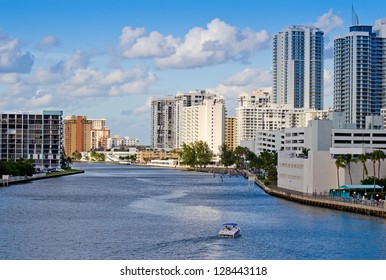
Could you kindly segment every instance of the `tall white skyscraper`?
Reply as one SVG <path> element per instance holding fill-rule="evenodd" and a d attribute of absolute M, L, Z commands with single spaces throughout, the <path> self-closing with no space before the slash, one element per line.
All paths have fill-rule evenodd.
<path fill-rule="evenodd" d="M 360 25 L 358 22 L 349 28 L 349 33 L 337 37 L 334 41 L 334 110 L 344 112 L 346 122 L 356 124 L 357 128 L 365 128 L 366 122 L 366 116 L 380 115 L 382 106 L 386 108 L 386 17 L 385 19 L 377 20 L 374 27 L 367 25 Z"/>
<path fill-rule="evenodd" d="M 204 91 L 198 91 L 185 94 L 177 94 L 176 110 L 178 121 L 178 127 L 176 135 L 178 135 L 177 147 L 182 147 L 182 143 L 193 143 L 200 140 L 206 142 L 211 150 L 216 154 L 218 154 L 220 150 L 220 146 L 225 142 L 225 116 L 226 112 L 224 99 L 214 94 L 208 93 Z"/>
<path fill-rule="evenodd" d="M 151 144 L 154 149 L 168 149 L 181 148 L 184 142 L 189 144 L 199 140 L 206 142 L 213 152 L 218 154 L 220 146 L 224 143 L 225 115 L 226 111 L 225 106 L 224 99 L 208 92 L 196 90 L 188 93 L 179 93 L 174 97 L 170 97 L 160 98 L 152 101 L 152 119 Z"/>
<path fill-rule="evenodd" d="M 280 105 L 287 104 L 293 108 L 316 109 L 320 110 L 323 109 L 323 54 L 324 44 L 323 40 L 324 32 L 318 28 L 303 26 L 291 26 L 273 36 L 273 103 Z"/>

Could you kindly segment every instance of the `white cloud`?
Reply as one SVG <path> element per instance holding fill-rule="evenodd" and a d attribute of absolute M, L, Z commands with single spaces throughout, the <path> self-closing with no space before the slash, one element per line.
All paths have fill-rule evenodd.
<path fill-rule="evenodd" d="M 333 70 L 328 69 L 324 69 L 324 96 L 333 95 L 334 89 L 334 77 Z"/>
<path fill-rule="evenodd" d="M 184 40 L 176 49 L 175 54 L 169 57 L 156 59 L 156 63 L 159 68 L 188 68 L 201 67 L 209 65 L 214 65 L 226 62 L 232 60 L 238 60 L 243 62 L 247 62 L 254 52 L 267 46 L 270 37 L 267 31 L 263 30 L 256 33 L 249 29 L 239 30 L 235 27 L 228 24 L 216 18 L 208 24 L 206 29 L 198 27 L 192 28 L 185 36 Z"/>
<path fill-rule="evenodd" d="M 128 26 L 123 28 L 122 33 L 120 37 L 120 45 L 123 49 L 124 48 L 130 47 L 134 45 L 136 40 L 142 36 L 145 32 L 145 30 L 144 28 L 140 28 L 132 29 L 132 28 Z"/>
<path fill-rule="evenodd" d="M 133 112 L 133 113 L 137 114 L 146 113 L 150 112 L 152 101 L 154 98 L 153 96 L 149 96 L 146 101 L 144 105 L 134 109 Z"/>
<path fill-rule="evenodd" d="M 0 83 L 9 84 L 13 84 L 19 82 L 20 78 L 20 74 L 14 73 L 7 73 L 5 74 L 0 74 Z"/>
<path fill-rule="evenodd" d="M 226 78 L 223 82 L 224 85 L 227 86 L 246 87 L 250 86 L 254 87 L 258 86 L 259 87 L 266 87 L 272 84 L 272 76 L 270 71 L 266 70 L 259 69 L 253 68 L 247 68 L 242 71 L 233 75 L 233 76 Z"/>
<path fill-rule="evenodd" d="M 68 59 L 61 60 L 49 68 L 51 72 L 63 73 L 63 72 L 75 70 L 81 68 L 87 68 L 90 64 L 91 59 L 93 54 L 79 50 L 75 50 Z"/>
<path fill-rule="evenodd" d="M 175 47 L 176 47 L 179 41 L 171 36 L 164 36 L 160 33 L 155 31 L 150 33 L 148 36 L 139 37 L 144 33 L 144 29 L 137 30 L 132 30 L 131 28 L 125 27 L 121 36 L 121 40 L 120 45 L 123 49 L 122 56 L 129 58 L 141 58 L 160 57 L 164 57 L 172 55 L 175 51 Z"/>
<path fill-rule="evenodd" d="M 219 64 L 232 60 L 240 61 L 244 63 L 248 61 L 255 51 L 262 49 L 268 46 L 270 37 L 266 29 L 256 33 L 250 29 L 240 30 L 218 19 L 213 19 L 205 28 L 197 27 L 192 28 L 185 36 L 183 40 L 172 36 L 165 36 L 158 32 L 154 31 L 146 36 L 144 28 L 133 29 L 129 27 L 124 28 L 120 37 L 120 46 L 122 50 L 122 56 L 129 58 L 155 58 L 157 67 L 161 69 L 176 68 L 189 68 L 200 67 Z"/>
<path fill-rule="evenodd" d="M 34 58 L 32 54 L 28 52 L 22 53 L 21 49 L 21 45 L 19 40 L 10 38 L 0 32 L 0 73 L 30 73 L 31 69 L 34 62 Z"/>
<path fill-rule="evenodd" d="M 337 15 L 333 13 L 333 9 L 330 9 L 329 11 L 320 16 L 315 24 L 315 26 L 320 28 L 324 31 L 325 35 L 327 35 L 333 31 L 337 29 L 342 28 L 344 23 L 343 19 L 341 18 Z"/>
<path fill-rule="evenodd" d="M 36 96 L 35 96 L 28 101 L 26 102 L 29 102 L 28 106 L 31 106 L 35 108 L 42 108 L 51 104 L 52 102 L 53 96 L 50 94 L 46 94 L 48 95 Z"/>
<path fill-rule="evenodd" d="M 53 35 L 50 35 L 43 37 L 40 41 L 36 46 L 36 50 L 37 49 L 41 51 L 46 51 L 56 46 L 60 45 L 60 43 L 61 43 L 59 38 Z"/>
<path fill-rule="evenodd" d="M 76 50 L 73 54 L 50 67 L 43 68 L 43 67 L 37 69 L 27 76 L 19 76 L 11 74 L 0 74 L 0 82 L 8 81 L 4 86 L 4 90 L 0 94 L 2 100 L 0 109 L 4 108 L 9 109 L 44 107 L 55 107 L 63 108 L 70 105 L 77 106 L 95 101 L 95 98 L 100 97 L 118 96 L 138 94 L 146 94 L 149 88 L 157 79 L 156 75 L 147 67 L 138 66 L 127 69 L 102 70 L 90 67 L 90 55 Z"/>
<path fill-rule="evenodd" d="M 233 110 L 237 107 L 237 99 L 241 93 L 250 93 L 256 90 L 262 90 L 266 92 L 272 92 L 272 73 L 268 70 L 252 68 L 247 68 L 242 71 L 235 74 L 223 80 L 223 82 L 214 88 L 207 89 L 208 91 L 224 97 L 226 101 L 226 106 L 228 110 L 229 114 L 234 114 Z"/>

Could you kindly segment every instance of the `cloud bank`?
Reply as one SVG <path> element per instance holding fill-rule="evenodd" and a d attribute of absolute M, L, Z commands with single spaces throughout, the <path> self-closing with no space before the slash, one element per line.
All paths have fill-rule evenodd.
<path fill-rule="evenodd" d="M 34 58 L 32 54 L 28 52 L 24 53 L 21 50 L 21 44 L 19 40 L 10 38 L 4 34 L 0 32 L 0 73 L 30 73 L 31 69 L 34 62 Z"/>
<path fill-rule="evenodd" d="M 145 28 L 139 28 L 125 27 L 122 31 L 120 38 L 120 44 L 122 56 L 128 58 L 154 58 L 156 66 L 160 69 L 170 69 L 193 68 L 221 64 L 232 60 L 247 63 L 253 54 L 257 51 L 267 47 L 270 39 L 269 33 L 265 30 L 258 32 L 248 29 L 240 30 L 218 19 L 213 19 L 205 28 L 197 27 L 190 29 L 183 39 L 174 37 L 169 35 L 165 36 L 156 31 L 146 34 Z"/>

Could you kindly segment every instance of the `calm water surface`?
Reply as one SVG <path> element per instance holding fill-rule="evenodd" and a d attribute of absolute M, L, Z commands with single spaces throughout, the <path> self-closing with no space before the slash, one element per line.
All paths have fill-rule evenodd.
<path fill-rule="evenodd" d="M 249 187 L 247 181 L 240 177 L 225 176 L 222 181 L 219 175 L 155 168 L 98 164 L 79 164 L 74 167 L 87 171 L 82 174 L 32 182 L 0 189 L 0 259 L 202 259 L 321 259 L 386 259 L 386 220 L 378 218 L 301 205 L 269 196 L 255 186 Z M 242 228 L 242 237 L 235 239 L 221 239 L 217 235 L 223 222 L 237 222 Z"/>

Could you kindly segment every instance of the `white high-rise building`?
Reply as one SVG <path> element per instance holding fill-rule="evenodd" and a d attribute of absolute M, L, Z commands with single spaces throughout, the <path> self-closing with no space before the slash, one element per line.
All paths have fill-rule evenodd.
<path fill-rule="evenodd" d="M 350 27 L 349 32 L 336 38 L 334 42 L 334 110 L 344 112 L 346 122 L 356 124 L 356 128 L 365 128 L 366 120 L 366 116 L 380 115 L 380 111 L 383 105 L 386 109 L 386 18 L 376 21 L 375 26 L 356 24 Z"/>
<path fill-rule="evenodd" d="M 189 144 L 199 140 L 206 142 L 212 151 L 217 155 L 219 151 L 219 147 L 225 142 L 225 115 L 226 111 L 225 106 L 224 99 L 215 95 L 202 90 L 198 90 L 185 93 L 179 93 L 174 97 L 168 97 L 156 99 L 152 103 L 152 124 L 151 141 L 153 149 L 168 149 L 181 148 L 185 142 Z"/>
<path fill-rule="evenodd" d="M 188 99 L 189 95 L 185 95 L 177 103 L 182 102 L 183 107 L 179 107 L 179 128 L 178 132 L 179 138 L 179 147 L 181 147 L 183 143 L 192 143 L 201 140 L 207 143 L 209 147 L 215 154 L 219 154 L 221 145 L 224 143 L 225 131 L 225 114 L 226 112 L 224 99 L 213 94 L 202 92 L 198 95 L 194 92 Z"/>
<path fill-rule="evenodd" d="M 280 105 L 288 105 L 294 108 L 316 109 L 320 110 L 323 109 L 323 52 L 324 46 L 323 37 L 324 33 L 319 28 L 303 26 L 291 26 L 273 36 L 273 103 Z"/>
<path fill-rule="evenodd" d="M 256 91 L 254 92 L 241 94 L 238 99 L 238 106 L 236 109 L 236 145 L 238 146 L 242 140 L 254 140 L 256 136 L 256 130 L 258 127 L 258 122 L 263 120 L 258 116 L 260 111 L 259 108 L 266 108 L 270 103 L 271 99 L 271 95 L 265 92 L 261 91 Z"/>
<path fill-rule="evenodd" d="M 327 118 L 328 110 L 320 110 L 310 109 L 294 108 L 288 105 L 284 106 L 269 103 L 270 95 L 261 91 L 250 94 L 242 94 L 239 98 L 239 105 L 236 109 L 237 125 L 237 145 L 240 145 L 244 141 L 255 141 L 257 137 L 257 132 L 261 130 L 268 131 L 282 130 L 286 128 L 306 126 L 309 120 L 318 118 L 319 119 Z"/>
<path fill-rule="evenodd" d="M 176 101 L 175 108 L 175 147 L 179 148 L 183 146 L 182 145 L 184 141 L 181 134 L 183 130 L 182 128 L 183 122 L 182 116 L 183 114 L 183 109 L 187 107 L 202 105 L 204 99 L 207 94 L 206 91 L 202 90 L 198 90 L 194 91 L 190 91 L 189 93 L 180 93 L 182 92 L 177 93 L 176 98 L 175 96 Z"/>

